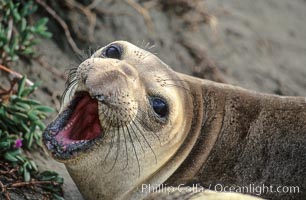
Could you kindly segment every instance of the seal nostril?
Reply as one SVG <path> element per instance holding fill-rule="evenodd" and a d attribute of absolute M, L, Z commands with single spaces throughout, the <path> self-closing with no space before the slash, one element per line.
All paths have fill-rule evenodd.
<path fill-rule="evenodd" d="M 128 76 L 132 76 L 133 74 L 133 73 L 129 66 L 125 65 L 122 66 L 122 71 Z"/>
<path fill-rule="evenodd" d="M 88 75 L 87 75 L 85 76 L 84 76 L 83 80 L 83 84 L 86 84 L 88 77 Z"/>
<path fill-rule="evenodd" d="M 95 98 L 100 102 L 105 103 L 106 99 L 107 98 L 103 95 L 96 95 Z"/>

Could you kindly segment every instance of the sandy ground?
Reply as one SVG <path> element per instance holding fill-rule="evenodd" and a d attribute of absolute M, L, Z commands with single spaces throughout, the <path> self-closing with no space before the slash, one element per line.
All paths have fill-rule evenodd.
<path fill-rule="evenodd" d="M 115 40 L 127 40 L 141 46 L 148 42 L 153 42 L 156 46 L 153 51 L 165 62 L 177 71 L 189 74 L 193 74 L 194 67 L 198 65 L 187 48 L 182 44 L 186 43 L 206 53 L 206 57 L 214 63 L 226 82 L 261 92 L 273 93 L 283 95 L 297 95 L 306 96 L 306 1 L 302 0 L 212 0 L 206 2 L 209 11 L 217 16 L 218 24 L 215 31 L 206 25 L 200 25 L 197 30 L 191 30 L 184 26 L 182 20 L 168 12 L 162 12 L 160 8 L 151 8 L 150 13 L 155 31 L 153 33 L 149 32 L 144 20 L 140 14 L 131 7 L 119 1 L 120 3 L 111 4 L 107 1 L 102 1 L 98 6 L 116 14 L 98 18 L 93 43 L 89 44 L 83 44 L 83 47 L 90 46 L 94 48 L 101 46 Z M 36 94 L 38 99 L 58 109 L 59 105 L 59 98 L 64 88 L 64 80 L 50 72 L 50 69 L 42 68 L 40 64 L 34 62 L 31 66 L 20 65 L 16 70 L 25 73 L 34 81 L 42 80 L 42 87 Z M 61 74 L 75 62 L 75 56 L 62 35 L 53 34 L 54 40 L 43 40 L 39 45 L 39 50 L 48 66 Z M 59 171 L 65 178 L 66 200 L 78 200 L 82 199 L 80 195 L 66 171 L 64 166 L 54 161 L 48 157 L 35 154 L 35 158 L 39 161 L 40 167 Z M 54 26 L 50 27 L 59 33 L 63 31 Z M 205 77 L 205 73 L 199 76 Z M 127 12 L 127 15 L 120 15 Z"/>

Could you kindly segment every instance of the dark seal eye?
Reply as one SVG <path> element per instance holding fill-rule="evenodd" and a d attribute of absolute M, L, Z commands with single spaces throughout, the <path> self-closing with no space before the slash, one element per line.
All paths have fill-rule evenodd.
<path fill-rule="evenodd" d="M 160 98 L 156 97 L 155 97 L 151 99 L 151 103 L 154 111 L 160 118 L 165 118 L 168 113 L 168 106 L 164 100 Z"/>
<path fill-rule="evenodd" d="M 121 50 L 119 46 L 115 45 L 112 45 L 108 47 L 105 51 L 105 56 L 109 58 L 120 59 L 121 57 Z"/>

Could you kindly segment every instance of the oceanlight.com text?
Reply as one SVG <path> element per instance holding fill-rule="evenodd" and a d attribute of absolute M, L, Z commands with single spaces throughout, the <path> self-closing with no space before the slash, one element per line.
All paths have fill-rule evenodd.
<path fill-rule="evenodd" d="M 188 185 L 181 184 L 175 187 L 173 186 L 169 186 L 166 184 L 142 184 L 142 185 L 141 189 L 143 193 L 161 192 L 165 193 L 180 192 L 189 192 L 196 193 L 203 192 L 208 189 L 213 191 L 220 192 L 232 192 L 239 193 L 260 195 L 270 193 L 300 193 L 300 187 L 298 186 L 292 186 L 272 185 L 267 185 L 263 184 L 259 185 L 251 184 L 242 186 L 236 185 L 231 185 L 217 184 L 213 185 L 211 184 L 207 186 L 209 187 L 204 187 L 198 184 L 190 185 L 192 186 Z"/>
<path fill-rule="evenodd" d="M 263 184 L 259 185 L 251 184 L 243 186 L 233 185 L 229 185 L 217 184 L 213 186 L 211 184 L 208 189 L 220 192 L 235 192 L 249 194 L 253 194 L 260 195 L 270 193 L 300 193 L 300 187 L 298 186 L 291 186 L 271 185 L 267 185 Z"/>

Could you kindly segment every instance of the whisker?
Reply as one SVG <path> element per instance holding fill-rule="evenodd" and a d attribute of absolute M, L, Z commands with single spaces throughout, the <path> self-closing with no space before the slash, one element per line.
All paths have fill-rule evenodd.
<path fill-rule="evenodd" d="M 149 133 L 157 138 L 160 144 L 161 144 L 161 142 L 159 136 L 153 131 L 148 131 Z M 151 128 L 149 128 L 146 124 L 142 124 L 147 130 L 151 130 Z M 148 113 L 143 111 L 139 109 L 138 111 L 142 113 L 143 114 L 147 115 Z M 139 118 L 137 115 L 135 116 L 136 120 L 140 121 L 143 119 Z"/>
<path fill-rule="evenodd" d="M 178 82 L 182 82 L 186 83 L 186 81 L 185 80 L 177 79 L 173 79 L 169 78 L 167 79 L 163 79 L 160 81 L 171 81 Z"/>
<path fill-rule="evenodd" d="M 119 132 L 120 128 L 119 125 L 117 127 L 117 147 L 115 159 L 112 166 L 110 170 L 105 173 L 108 173 L 113 170 L 117 161 L 119 155 L 120 147 L 120 130 Z M 119 124 L 118 117 L 117 120 L 117 125 L 118 123 Z M 116 136 L 116 131 L 114 132 L 115 136 L 114 137 Z"/>
<path fill-rule="evenodd" d="M 113 144 L 113 136 L 111 140 L 111 145 L 110 145 L 107 153 L 106 156 L 105 156 L 103 161 L 102 162 L 102 163 L 106 163 L 105 162 L 107 159 L 112 148 Z M 110 120 L 110 127 L 109 125 L 110 129 L 109 127 L 110 130 L 112 125 L 113 121 L 113 120 Z M 111 131 L 107 133 L 108 135 Z"/>
<path fill-rule="evenodd" d="M 68 84 L 75 79 L 76 79 L 76 77 L 77 71 L 73 71 L 69 72 L 67 79 L 66 85 L 67 84 Z"/>
<path fill-rule="evenodd" d="M 124 127 L 123 128 L 123 132 L 125 145 L 126 159 L 126 164 L 124 168 L 121 170 L 125 170 L 127 168 L 128 164 L 128 154 L 127 143 L 125 134 Z M 124 126 L 128 129 L 127 125 L 125 123 Z"/>
<path fill-rule="evenodd" d="M 150 47 L 151 43 L 149 42 L 145 45 L 144 49 L 146 50 Z"/>
<path fill-rule="evenodd" d="M 136 128 L 140 134 L 144 139 L 146 143 L 152 152 L 155 158 L 156 164 L 157 162 L 157 158 L 155 153 L 152 147 L 148 141 L 145 136 L 140 129 L 136 123 L 132 118 L 131 116 L 130 119 L 132 123 Z M 137 133 L 134 129 L 132 125 L 131 127 L 138 141 L 141 146 L 142 150 L 144 151 L 142 144 L 139 139 L 136 133 Z M 156 133 L 152 134 L 152 131 L 148 131 L 151 135 L 156 136 L 159 141 L 160 145 L 161 143 L 159 136 Z M 136 114 L 135 118 L 138 122 L 139 124 L 140 119 Z M 137 110 L 142 112 L 145 113 L 142 110 Z M 145 126 L 147 125 L 143 124 L 141 124 Z M 147 129 L 149 129 L 148 126 Z"/>
<path fill-rule="evenodd" d="M 144 59 L 151 55 L 151 52 L 147 51 L 146 50 L 144 57 L 143 55 L 143 59 Z"/>
<path fill-rule="evenodd" d="M 76 88 L 74 87 L 77 87 L 77 81 L 73 82 L 72 82 L 71 86 L 72 84 L 71 88 L 71 91 L 72 91 Z M 72 98 L 73 93 L 74 92 L 70 92 L 69 95 L 69 100 L 73 99 Z"/>
<path fill-rule="evenodd" d="M 145 156 L 145 151 L 142 145 L 142 144 L 139 139 L 133 127 L 131 125 L 131 130 L 132 128 L 133 132 L 137 139 L 138 143 L 139 143 L 144 154 Z"/>
<path fill-rule="evenodd" d="M 104 117 L 103 118 L 101 121 L 102 124 L 106 124 L 104 123 L 107 119 L 107 116 L 110 110 L 108 107 L 106 112 L 103 112 L 103 110 L 99 112 L 99 115 L 103 114 Z M 102 141 L 108 134 L 109 129 L 110 131 L 110 125 L 109 125 L 105 128 L 104 133 L 101 139 Z"/>
<path fill-rule="evenodd" d="M 137 161 L 138 169 L 138 174 L 140 178 L 140 165 L 139 161 L 135 147 L 133 140 L 130 133 L 129 129 L 127 130 L 128 132 L 128 134 L 132 144 L 132 147 L 134 151 L 135 156 Z"/>
<path fill-rule="evenodd" d="M 182 82 L 187 84 L 187 81 L 183 80 L 184 79 L 179 79 L 171 78 L 167 75 L 162 76 L 164 75 L 159 75 L 154 77 L 158 79 L 155 80 L 160 81 L 166 82 L 169 81 L 178 82 Z"/>
<path fill-rule="evenodd" d="M 73 91 L 77 85 L 77 80 L 73 81 L 66 87 L 66 88 L 63 93 L 61 97 L 61 104 L 63 104 L 65 97 L 66 96 L 68 91 L 70 90 Z M 69 100 L 73 99 L 72 98 L 73 92 L 70 92 L 69 95 Z"/>
<path fill-rule="evenodd" d="M 131 127 L 132 131 L 136 137 L 137 140 L 139 144 L 144 155 L 145 155 L 145 151 L 142 144 L 137 135 L 136 132 L 132 126 Z M 124 111 L 127 116 L 128 116 L 131 121 L 133 121 L 132 117 L 126 112 Z M 128 128 L 127 125 L 126 127 Z"/>
<path fill-rule="evenodd" d="M 155 46 L 157 45 L 153 44 L 152 45 L 148 47 L 148 50 L 155 48 L 157 47 Z"/>
<path fill-rule="evenodd" d="M 142 40 L 141 48 L 144 49 L 144 46 L 145 40 Z"/>
<path fill-rule="evenodd" d="M 104 114 L 105 117 L 108 116 L 109 113 L 108 112 L 112 109 L 107 108 L 107 112 L 106 110 L 107 113 L 104 112 L 106 111 L 101 110 L 100 112 L 99 110 L 99 115 L 103 114 L 102 115 Z"/>
<path fill-rule="evenodd" d="M 108 108 L 107 109 L 106 113 L 105 111 L 104 113 L 102 109 L 99 113 L 99 115 L 104 114 L 104 116 L 102 120 L 102 122 L 106 121 L 107 117 L 109 114 L 109 112 L 112 112 L 112 110 Z M 108 124 L 108 125 L 104 131 L 104 134 L 102 138 L 103 139 L 108 136 L 109 132 L 111 128 L 113 120 L 112 122 L 112 119 L 110 124 Z"/>
<path fill-rule="evenodd" d="M 66 85 L 65 91 L 66 91 L 70 88 L 68 87 L 72 87 L 69 85 L 76 83 L 77 83 L 77 79 L 74 78 L 72 79 L 68 82 L 67 80 Z M 69 78 L 68 79 L 69 81 Z"/>
<path fill-rule="evenodd" d="M 182 89 L 183 89 L 189 93 L 187 94 L 191 94 L 191 90 L 189 88 L 185 88 L 184 86 L 174 84 L 170 84 L 167 83 L 162 85 L 163 86 L 169 87 L 167 86 L 172 87 L 176 87 Z"/>
<path fill-rule="evenodd" d="M 157 164 L 157 158 L 155 153 L 149 142 L 148 142 L 146 138 L 137 125 L 133 120 L 132 122 L 134 125 L 138 130 L 138 131 L 142 136 L 149 147 L 153 154 L 154 155 L 156 164 Z"/>
<path fill-rule="evenodd" d="M 67 69 L 65 69 L 65 73 L 69 73 L 68 74 L 71 72 L 76 72 L 78 68 L 79 65 L 77 64 L 72 64 L 74 65 L 70 65 L 74 67 Z"/>
<path fill-rule="evenodd" d="M 108 157 L 110 154 L 113 147 L 113 142 L 114 144 L 113 138 L 114 140 L 113 133 L 114 132 L 109 132 L 112 134 L 111 138 L 111 142 L 107 153 L 105 157 L 104 158 L 103 162 L 101 163 L 105 163 L 108 158 Z"/>
<path fill-rule="evenodd" d="M 86 55 L 86 59 L 90 58 L 92 55 L 94 51 L 91 46 L 87 49 L 86 49 L 85 53 Z"/>
<path fill-rule="evenodd" d="M 104 141 L 105 138 L 109 135 L 111 131 L 110 132 L 112 124 L 112 119 L 110 124 L 108 124 L 108 125 L 104 131 L 104 134 L 100 140 L 103 141 Z M 107 156 L 106 155 L 104 159 L 102 163 L 101 161 L 102 165 L 105 161 Z M 105 117 L 102 121 L 103 123 L 105 119 L 106 121 L 106 118 Z M 110 151 L 110 147 L 109 150 L 107 151 Z"/>
<path fill-rule="evenodd" d="M 158 140 L 161 145 L 161 143 L 160 138 L 159 137 L 156 133 L 152 131 L 148 131 L 152 136 L 153 134 L 153 138 L 155 136 Z M 144 112 L 143 110 L 139 109 L 138 108 L 137 112 L 141 112 L 143 114 L 148 115 L 148 112 Z M 137 115 L 135 115 L 135 118 L 138 122 L 141 121 L 143 120 Z M 152 129 L 145 124 L 142 124 L 147 130 L 151 130 Z M 134 119 L 130 118 L 131 121 L 134 121 L 132 120 Z M 125 114 L 129 115 L 128 114 L 127 111 Z M 145 102 L 147 101 L 142 101 Z"/>

